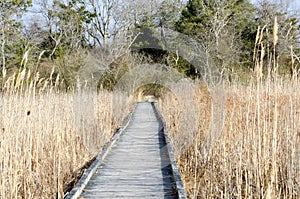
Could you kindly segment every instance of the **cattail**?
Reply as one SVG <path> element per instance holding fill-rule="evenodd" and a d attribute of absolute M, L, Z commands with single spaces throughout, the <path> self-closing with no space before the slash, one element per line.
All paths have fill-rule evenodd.
<path fill-rule="evenodd" d="M 19 79 L 20 77 L 20 81 L 24 80 L 26 75 L 26 69 L 24 68 L 20 74 Z"/>
<path fill-rule="evenodd" d="M 263 43 L 261 43 L 261 50 L 260 61 L 259 74 L 258 74 L 260 78 L 263 76 L 263 65 L 264 59 L 266 52 L 265 47 Z"/>
<path fill-rule="evenodd" d="M 37 66 L 40 61 L 43 55 L 46 51 L 44 49 L 39 55 L 37 63 Z"/>
<path fill-rule="evenodd" d="M 41 91 L 44 92 L 48 85 L 49 81 L 48 79 L 44 82 L 44 86 L 43 84 Z"/>
<path fill-rule="evenodd" d="M 294 80 L 296 78 L 297 74 L 297 72 L 295 66 L 295 60 L 293 50 L 293 45 L 291 45 L 290 48 L 291 64 L 292 79 Z"/>
<path fill-rule="evenodd" d="M 259 37 L 260 39 L 260 25 L 257 30 L 256 39 L 255 40 L 255 44 L 259 43 L 258 42 Z"/>
<path fill-rule="evenodd" d="M 34 80 L 36 82 L 39 80 L 40 76 L 39 72 L 38 71 L 35 75 Z"/>
<path fill-rule="evenodd" d="M 7 72 L 5 67 L 3 67 L 2 72 L 3 80 L 6 76 L 6 74 Z"/>
<path fill-rule="evenodd" d="M 59 87 L 60 79 L 59 73 L 56 78 L 55 85 L 54 87 L 57 88 Z"/>
<path fill-rule="evenodd" d="M 26 74 L 26 69 L 24 68 L 18 75 L 16 81 L 15 87 L 16 89 L 20 87 L 22 83 L 25 78 Z"/>
<path fill-rule="evenodd" d="M 259 27 L 257 33 L 256 37 L 256 41 L 255 45 L 260 46 L 261 46 L 260 58 L 259 58 L 255 56 L 259 56 L 257 51 L 257 55 L 255 55 L 254 60 L 256 60 L 255 62 L 255 66 L 254 71 L 255 71 L 258 78 L 261 78 L 263 74 L 262 75 L 263 61 L 265 54 L 265 48 L 263 42 L 262 42 L 264 34 L 264 29 L 265 31 L 266 26 L 265 26 L 261 29 L 261 31 Z"/>
<path fill-rule="evenodd" d="M 257 30 L 256 39 L 255 40 L 255 44 L 253 56 L 253 61 L 255 61 L 256 57 L 256 50 L 257 46 L 260 33 L 260 25 Z"/>
<path fill-rule="evenodd" d="M 276 15 L 274 19 L 274 23 L 273 38 L 274 46 L 276 46 L 278 42 L 278 26 L 277 17 Z"/>
<path fill-rule="evenodd" d="M 26 81 L 27 80 L 28 82 L 31 76 L 31 70 L 29 69 L 27 73 Z"/>
<path fill-rule="evenodd" d="M 278 29 L 277 16 L 275 16 L 274 19 L 273 37 L 273 43 L 274 41 L 273 46 L 274 44 L 273 53 L 273 67 L 275 72 L 277 73 L 277 69 L 278 63 L 276 63 L 276 46 L 278 42 Z"/>
<path fill-rule="evenodd" d="M 260 45 L 262 42 L 264 34 L 263 34 L 266 28 L 266 24 L 261 30 L 260 37 L 259 35 L 259 40 L 258 44 Z"/>
<path fill-rule="evenodd" d="M 24 53 L 21 63 L 21 67 L 22 66 L 26 67 L 26 65 L 28 61 L 28 57 L 30 49 L 28 50 Z"/>

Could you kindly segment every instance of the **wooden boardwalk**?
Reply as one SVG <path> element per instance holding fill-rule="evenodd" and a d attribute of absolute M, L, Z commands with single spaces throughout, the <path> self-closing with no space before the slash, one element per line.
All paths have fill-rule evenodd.
<path fill-rule="evenodd" d="M 118 141 L 111 145 L 110 149 L 105 157 L 97 166 L 92 176 L 84 187 L 81 197 L 86 199 L 93 198 L 166 198 L 179 198 L 180 195 L 177 190 L 178 179 L 174 178 L 173 171 L 173 167 L 171 163 L 169 153 L 170 147 L 167 147 L 164 132 L 163 124 L 154 107 L 150 102 L 139 102 L 136 106 L 132 114 L 130 121 L 118 139 Z M 180 198 L 185 198 L 185 194 L 180 194 L 184 196 Z"/>

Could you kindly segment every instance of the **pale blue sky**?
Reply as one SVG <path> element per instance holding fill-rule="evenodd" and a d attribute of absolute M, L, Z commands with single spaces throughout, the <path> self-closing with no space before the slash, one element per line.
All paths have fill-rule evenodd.
<path fill-rule="evenodd" d="M 39 14 L 36 13 L 36 11 L 38 7 L 37 5 L 40 0 L 33 0 L 33 7 L 28 10 L 32 11 L 33 12 L 28 14 L 24 17 L 23 17 L 22 21 L 26 26 L 32 19 L 37 20 L 43 20 L 43 17 Z M 269 0 L 273 2 L 274 2 L 287 1 L 291 2 L 290 7 L 295 12 L 296 10 L 298 14 L 299 12 L 299 18 L 300 16 L 300 0 Z M 255 4 L 261 0 L 248 0 L 252 3 Z M 185 1 L 187 0 L 183 0 Z"/>
<path fill-rule="evenodd" d="M 276 2 L 274 3 L 278 2 L 278 3 L 282 1 L 287 1 L 291 2 L 290 5 L 291 3 L 291 7 L 295 8 L 300 9 L 300 0 L 269 0 L 272 2 Z M 255 4 L 261 0 L 250 0 L 251 3 Z"/>

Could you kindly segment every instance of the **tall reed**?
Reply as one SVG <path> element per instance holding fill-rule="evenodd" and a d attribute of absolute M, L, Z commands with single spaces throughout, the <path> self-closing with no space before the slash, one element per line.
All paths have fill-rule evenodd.
<path fill-rule="evenodd" d="M 212 127 L 213 101 L 213 91 L 200 86 L 196 93 L 195 102 L 198 106 L 199 118 L 198 134 L 187 144 L 189 149 L 180 151 L 177 160 L 189 198 L 298 198 L 300 193 L 300 100 L 299 96 L 300 82 L 279 79 L 275 82 L 251 83 L 245 86 L 235 83 L 223 86 L 226 93 L 226 104 L 224 125 L 219 136 L 211 146 L 207 156 L 203 156 L 203 150 L 207 143 L 207 137 L 213 132 Z M 185 133 L 178 131 L 181 126 L 189 126 L 193 121 L 186 123 L 181 123 L 182 111 L 174 98 L 171 94 L 167 94 L 161 99 L 160 106 L 168 125 L 171 141 Z M 179 147 L 173 144 L 175 150 Z M 192 112 L 195 110 L 186 110 Z"/>
<path fill-rule="evenodd" d="M 79 123 L 74 116 L 84 109 L 75 109 L 79 102 L 75 92 L 61 92 L 58 88 L 60 80 L 58 78 L 56 83 L 51 81 L 51 79 L 39 79 L 38 75 L 32 76 L 29 71 L 23 70 L 17 75 L 13 76 L 7 80 L 1 94 L 0 107 L 1 112 L 0 117 L 0 198 L 63 198 L 66 186 L 83 171 L 79 169 L 100 152 L 104 144 L 108 142 L 116 128 L 121 125 L 113 120 L 113 115 L 117 115 L 122 118 L 126 116 L 129 108 L 127 98 L 120 102 L 120 106 L 125 107 L 123 112 L 118 112 L 112 113 L 111 104 L 113 93 L 102 91 L 98 93 L 84 93 L 81 100 L 93 98 L 89 103 L 93 103 L 93 110 L 82 112 Z"/>

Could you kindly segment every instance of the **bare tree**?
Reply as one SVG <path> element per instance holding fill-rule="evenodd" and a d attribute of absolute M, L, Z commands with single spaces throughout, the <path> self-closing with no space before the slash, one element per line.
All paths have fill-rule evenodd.
<path fill-rule="evenodd" d="M 259 20 L 258 23 L 265 27 L 264 40 L 266 52 L 266 63 L 268 67 L 269 72 L 272 70 L 277 72 L 278 65 L 280 65 L 279 69 L 280 73 L 286 74 L 290 72 L 292 77 L 295 77 L 297 73 L 297 69 L 298 57 L 296 53 L 297 49 L 299 49 L 299 39 L 300 33 L 298 28 L 299 24 L 299 20 L 298 15 L 299 9 L 294 8 L 296 1 L 292 0 L 273 1 L 269 0 L 262 0 L 258 2 L 257 11 L 258 16 Z M 277 42 L 276 40 L 276 50 L 274 44 L 274 37 L 271 35 L 276 35 Z M 275 26 L 274 22 L 276 18 L 276 26 Z M 276 32 L 274 27 L 276 27 Z"/>
<path fill-rule="evenodd" d="M 91 19 L 90 23 L 85 24 L 87 25 L 86 29 L 88 34 L 94 41 L 94 46 L 100 46 L 104 48 L 106 48 L 110 39 L 115 35 L 117 34 L 117 27 L 116 20 L 114 14 L 117 10 L 117 7 L 119 3 L 119 0 L 105 0 L 101 1 L 95 0 L 84 0 L 83 2 L 85 7 L 90 14 Z"/>
<path fill-rule="evenodd" d="M 0 34 L 1 56 L 2 62 L 1 60 L 2 75 L 5 76 L 7 67 L 9 66 L 8 61 L 12 62 L 13 63 L 18 55 L 11 50 L 7 47 L 14 48 L 20 38 L 20 29 L 22 25 L 16 20 L 22 15 L 20 14 L 24 13 L 26 11 L 27 7 L 31 5 L 30 1 L 25 0 L 27 1 L 0 1 Z"/>

